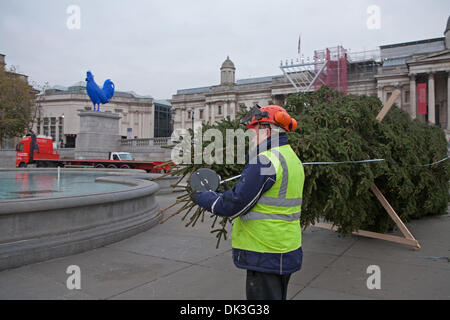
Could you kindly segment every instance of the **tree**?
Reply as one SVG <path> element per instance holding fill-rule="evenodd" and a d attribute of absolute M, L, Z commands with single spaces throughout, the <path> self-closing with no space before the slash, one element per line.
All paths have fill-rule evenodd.
<path fill-rule="evenodd" d="M 288 97 L 285 108 L 299 123 L 298 129 L 288 134 L 290 145 L 303 162 L 343 162 L 372 159 L 384 159 L 383 161 L 371 163 L 328 165 L 305 165 L 305 182 L 303 194 L 301 221 L 302 227 L 312 225 L 321 220 L 333 223 L 341 234 L 348 235 L 360 228 L 376 232 L 385 232 L 393 228 L 393 222 L 370 190 L 371 185 L 376 184 L 403 221 L 446 213 L 449 199 L 448 184 L 450 177 L 450 161 L 440 161 L 447 158 L 447 143 L 443 131 L 439 128 L 413 119 L 405 112 L 394 106 L 381 123 L 375 119 L 382 107 L 382 102 L 376 97 L 346 95 L 323 86 L 317 92 L 303 94 L 295 94 Z M 243 165 L 216 165 L 196 164 L 178 167 L 178 171 L 173 171 L 173 175 L 190 175 L 200 167 L 208 167 L 214 170 L 224 179 L 240 174 Z M 183 206 L 171 216 L 188 210 L 183 218 L 189 217 L 188 225 L 194 225 L 197 220 L 204 217 L 205 210 L 195 206 L 187 194 L 177 197 L 177 203 Z M 225 120 L 210 126 L 203 126 L 203 130 L 214 128 L 223 132 L 227 129 L 235 129 L 240 127 L 239 120 Z M 219 218 L 219 228 L 212 231 L 217 235 L 218 241 L 225 235 L 229 218 Z M 212 224 L 212 229 L 216 225 L 217 215 Z M 230 188 L 235 181 L 225 187 Z"/>
<path fill-rule="evenodd" d="M 35 106 L 34 99 L 35 92 L 29 85 L 25 77 L 15 72 L 15 68 L 14 67 L 7 71 L 0 67 L 0 148 L 4 148 L 5 144 L 5 139 L 9 136 L 13 137 L 25 134 L 32 126 Z"/>

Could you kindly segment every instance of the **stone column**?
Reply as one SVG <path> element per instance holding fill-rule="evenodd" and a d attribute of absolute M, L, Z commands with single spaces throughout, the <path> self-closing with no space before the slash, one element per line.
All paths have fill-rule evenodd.
<path fill-rule="evenodd" d="M 432 124 L 435 124 L 435 90 L 434 73 L 429 73 L 428 80 L 428 122 Z"/>
<path fill-rule="evenodd" d="M 233 100 L 231 103 L 231 120 L 235 120 L 236 114 L 236 104 Z"/>
<path fill-rule="evenodd" d="M 215 110 L 216 106 L 214 104 L 210 104 L 210 110 L 211 118 L 211 122 L 209 123 L 214 124 L 215 122 Z"/>
<path fill-rule="evenodd" d="M 447 87 L 447 130 L 450 130 L 450 71 L 448 72 Z"/>
<path fill-rule="evenodd" d="M 380 85 L 378 85 L 377 90 L 378 88 L 377 94 L 378 92 L 378 98 L 382 101 L 380 102 L 384 103 L 383 96 L 383 87 Z"/>
<path fill-rule="evenodd" d="M 411 74 L 410 77 L 410 115 L 412 119 L 415 119 L 417 116 L 417 106 L 416 101 L 417 103 L 416 90 L 416 76 L 415 74 Z"/>
<path fill-rule="evenodd" d="M 228 115 L 228 101 L 224 101 L 223 110 L 223 111 L 224 118 L 225 120 Z"/>
<path fill-rule="evenodd" d="M 148 130 L 148 132 L 146 132 L 146 134 L 145 138 L 153 138 L 154 136 L 154 131 L 152 132 L 150 128 L 151 122 L 154 126 L 154 111 L 153 113 L 151 109 L 151 112 L 147 113 L 145 113 L 145 118 L 144 126 L 149 128 Z"/>
<path fill-rule="evenodd" d="M 400 91 L 401 93 L 395 102 L 399 108 L 399 109 L 403 110 L 402 106 L 403 98 L 403 93 L 402 86 L 398 83 L 395 84 L 395 89 Z"/>
<path fill-rule="evenodd" d="M 181 116 L 181 128 L 184 129 L 187 127 L 185 125 L 186 111 L 180 108 L 181 113 L 180 118 Z"/>
<path fill-rule="evenodd" d="M 206 103 L 205 105 L 204 116 L 205 121 L 206 119 L 206 124 L 209 124 L 209 111 L 210 107 L 208 103 Z"/>
<path fill-rule="evenodd" d="M 148 137 L 150 138 L 154 138 L 154 134 L 156 113 L 156 108 L 154 103 L 152 103 L 150 113 L 148 116 L 151 120 L 150 121 L 150 132 Z"/>
<path fill-rule="evenodd" d="M 143 117 L 143 113 L 141 111 L 137 111 L 138 113 L 137 112 L 138 118 L 138 138 L 142 138 L 144 137 L 143 132 L 143 124 L 142 126 L 143 120 L 142 121 Z"/>
<path fill-rule="evenodd" d="M 134 123 L 134 114 L 135 116 L 134 110 L 130 109 L 129 110 L 129 123 L 128 127 L 131 128 L 132 132 L 130 133 L 132 133 L 132 137 L 130 138 L 134 139 L 135 134 Z"/>

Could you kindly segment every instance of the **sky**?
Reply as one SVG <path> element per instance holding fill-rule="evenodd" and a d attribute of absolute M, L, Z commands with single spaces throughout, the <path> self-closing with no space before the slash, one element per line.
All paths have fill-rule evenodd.
<path fill-rule="evenodd" d="M 180 89 L 216 85 L 220 83 L 220 66 L 229 55 L 236 68 L 236 79 L 242 79 L 283 74 L 279 67 L 281 60 L 298 58 L 298 39 L 301 34 L 301 52 L 305 57 L 312 56 L 314 51 L 341 45 L 352 52 L 376 49 L 382 45 L 442 37 L 450 12 L 450 0 L 378 0 L 305 1 L 297 0 L 192 0 L 188 1 L 120 0 L 0 0 L 0 53 L 6 55 L 7 66 L 15 66 L 20 73 L 28 75 L 31 83 L 37 87 L 46 84 L 68 86 L 85 79 L 88 69 L 94 74 L 96 82 L 101 86 L 106 79 L 112 79 L 118 91 L 133 91 L 141 95 L 150 95 L 157 99 L 169 99 Z"/>

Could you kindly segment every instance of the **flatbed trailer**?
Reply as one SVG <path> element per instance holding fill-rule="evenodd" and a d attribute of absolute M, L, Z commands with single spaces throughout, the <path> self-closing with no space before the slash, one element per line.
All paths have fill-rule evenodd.
<path fill-rule="evenodd" d="M 132 161 L 116 160 L 94 159 L 34 159 L 34 163 L 35 163 L 37 167 L 60 167 L 73 166 L 86 167 L 99 168 L 122 169 L 139 169 L 144 170 L 149 173 L 163 173 L 168 172 L 171 168 L 170 164 L 167 164 L 167 162 L 157 161 Z"/>
<path fill-rule="evenodd" d="M 54 143 L 50 137 L 43 137 L 30 135 L 23 138 L 16 146 L 16 167 L 26 167 L 31 164 L 41 168 L 46 167 L 86 167 L 99 168 L 122 169 L 139 169 L 144 170 L 149 173 L 167 173 L 175 163 L 170 162 L 156 161 L 142 161 L 134 160 L 130 154 L 126 152 L 122 152 L 118 151 L 109 153 L 109 159 L 68 159 L 60 158 L 59 154 L 54 147 Z"/>

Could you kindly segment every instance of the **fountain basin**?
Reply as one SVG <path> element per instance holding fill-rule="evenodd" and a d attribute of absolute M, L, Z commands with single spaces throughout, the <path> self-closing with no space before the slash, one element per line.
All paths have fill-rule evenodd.
<path fill-rule="evenodd" d="M 54 183 L 42 186 L 45 192 L 41 193 L 38 187 L 33 189 L 34 196 L 0 200 L 0 270 L 16 267 L 23 265 L 81 252 L 122 240 L 152 227 L 162 218 L 155 213 L 160 209 L 154 195 L 160 190 L 157 183 L 136 177 L 136 170 L 107 170 L 100 172 L 96 169 L 61 169 L 62 174 L 73 173 L 81 177 L 94 174 L 92 184 L 103 184 L 105 190 L 96 187 L 94 191 L 85 189 L 76 188 L 76 192 L 61 193 L 49 187 Z M 2 173 L 13 171 L 20 174 L 29 173 L 42 173 L 55 174 L 57 169 L 17 169 L 13 170 L 0 170 L 0 182 Z"/>

